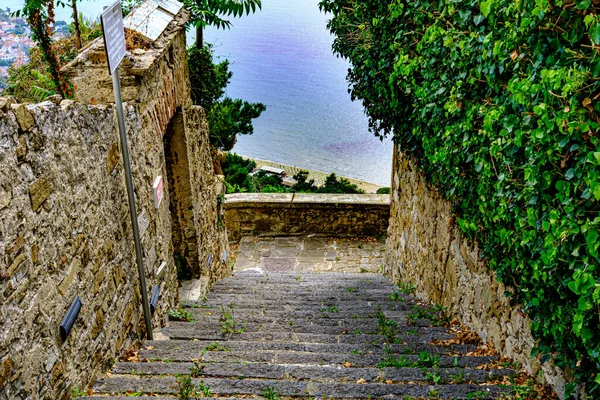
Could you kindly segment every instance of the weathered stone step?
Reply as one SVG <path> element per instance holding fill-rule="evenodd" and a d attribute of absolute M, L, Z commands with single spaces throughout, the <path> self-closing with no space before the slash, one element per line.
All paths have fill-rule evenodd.
<path fill-rule="evenodd" d="M 227 335 L 217 332 L 212 331 L 208 332 L 189 328 L 181 329 L 163 328 L 163 332 L 172 339 L 185 340 L 192 340 L 196 339 L 200 340 L 223 341 L 229 340 L 244 341 L 267 341 L 290 342 L 319 343 L 326 343 L 359 344 L 363 343 L 382 344 L 387 342 L 385 336 L 365 334 L 356 335 L 350 334 L 336 335 L 284 332 L 244 332 L 239 334 Z M 424 343 L 428 343 L 434 340 L 446 340 L 455 338 L 455 335 L 441 331 L 421 331 L 420 333 L 410 334 L 411 329 L 418 329 L 420 328 L 405 327 L 406 331 L 397 337 L 403 341 L 411 340 L 411 337 Z"/>
<path fill-rule="evenodd" d="M 495 386 L 482 386 L 471 384 L 441 385 L 417 384 L 390 384 L 368 383 L 364 384 L 346 383 L 328 383 L 285 380 L 255 379 L 220 379 L 212 378 L 200 379 L 194 378 L 191 383 L 198 385 L 202 382 L 209 387 L 213 395 L 262 395 L 267 389 L 272 389 L 282 396 L 307 397 L 319 397 L 324 396 L 338 398 L 370 398 L 384 396 L 402 396 L 425 397 L 440 396 L 441 398 L 466 399 L 473 393 L 477 392 L 482 394 L 477 399 L 497 399 L 503 394 L 510 394 L 508 389 Z M 122 393 L 126 390 L 137 392 L 164 394 L 176 393 L 178 387 L 175 377 L 113 377 L 109 379 L 99 379 L 94 387 L 94 392 L 111 394 Z"/>
<path fill-rule="evenodd" d="M 195 358 L 201 358 L 203 363 L 218 362 L 234 362 L 292 364 L 331 365 L 343 365 L 349 362 L 352 366 L 363 367 L 375 367 L 391 356 L 383 354 L 326 353 L 295 351 L 267 350 L 243 351 L 208 351 L 203 354 L 192 355 L 187 352 L 176 351 L 172 352 L 155 352 L 151 350 L 139 351 L 140 357 L 153 361 L 172 361 L 183 362 Z M 429 355 L 436 358 L 440 367 L 473 367 L 483 365 L 497 360 L 497 357 L 483 356 L 457 356 L 435 355 L 429 352 Z M 419 362 L 419 356 L 414 354 L 393 355 L 394 358 L 403 360 L 407 363 L 415 363 Z"/>
<path fill-rule="evenodd" d="M 266 285 L 254 287 L 241 286 L 233 287 L 215 287 L 211 289 L 211 295 L 228 294 L 252 294 L 250 295 L 260 294 L 263 290 L 268 293 L 285 294 L 300 294 L 311 293 L 315 294 L 326 293 L 333 295 L 352 297 L 358 297 L 361 295 L 375 295 L 380 294 L 386 296 L 393 292 L 393 286 L 372 285 L 360 287 L 351 285 L 346 286 L 334 285 L 326 285 L 322 284 L 316 285 L 297 284 L 295 285 Z"/>
<path fill-rule="evenodd" d="M 342 326 L 338 325 L 310 324 L 298 322 L 291 324 L 287 323 L 292 321 L 284 321 L 273 323 L 255 324 L 257 323 L 246 323 L 242 319 L 236 322 L 235 328 L 231 327 L 232 331 L 228 331 L 218 322 L 192 322 L 170 321 L 166 330 L 170 332 L 193 329 L 197 330 L 198 335 L 216 334 L 221 336 L 242 331 L 243 333 L 264 332 L 272 333 L 277 332 L 319 334 L 336 335 L 350 335 L 377 334 L 378 327 L 375 322 L 369 327 L 362 328 L 358 326 L 353 326 L 351 320 L 345 320 L 349 324 Z M 395 331 L 397 335 L 407 334 L 409 331 L 417 334 L 438 332 L 442 334 L 446 332 L 443 328 L 431 326 L 428 322 L 422 325 L 414 326 L 398 325 Z"/>
<path fill-rule="evenodd" d="M 345 279 L 327 279 L 327 275 L 322 274 L 315 276 L 302 275 L 300 273 L 292 278 L 284 279 L 270 275 L 266 278 L 245 278 L 241 279 L 237 277 L 233 278 L 226 278 L 215 283 L 212 288 L 225 288 L 229 287 L 236 288 L 250 288 L 260 286 L 300 286 L 304 285 L 318 287 L 316 286 L 341 287 L 355 286 L 359 288 L 378 287 L 385 287 L 391 290 L 398 289 L 398 286 L 386 279 L 361 278 Z"/>
<path fill-rule="evenodd" d="M 496 369 L 488 371 L 463 368 L 440 368 L 436 369 L 426 368 L 347 368 L 343 367 L 300 365 L 263 364 L 255 363 L 246 364 L 234 363 L 203 363 L 199 364 L 191 362 L 146 363 L 142 362 L 136 363 L 118 362 L 113 366 L 112 373 L 124 375 L 186 375 L 195 374 L 199 377 L 252 378 L 310 380 L 328 382 L 355 382 L 362 378 L 368 382 L 377 383 L 390 380 L 394 382 L 425 382 L 431 380 L 434 375 L 442 382 L 457 383 L 469 382 L 476 383 L 500 379 L 506 376 L 515 375 L 515 371 L 508 369 Z"/>
<path fill-rule="evenodd" d="M 397 354 L 415 354 L 425 351 L 435 354 L 465 354 L 475 350 L 476 346 L 470 345 L 433 346 L 427 343 L 411 342 L 409 341 L 405 344 L 379 345 L 367 344 L 325 344 L 303 343 L 254 342 L 232 341 L 223 342 L 213 341 L 192 341 L 171 340 L 167 341 L 149 341 L 140 352 L 141 358 L 152 359 L 189 360 L 197 358 L 205 351 L 263 351 L 267 350 L 276 351 L 291 351 L 313 353 L 322 353 L 326 352 L 342 354 Z"/>
<path fill-rule="evenodd" d="M 277 300 L 272 299 L 268 300 L 253 298 L 238 298 L 234 296 L 226 296 L 219 298 L 211 298 L 204 302 L 187 304 L 183 305 L 191 309 L 214 311 L 220 311 L 223 306 L 227 310 L 232 303 L 235 310 L 241 310 L 248 309 L 257 311 L 268 310 L 276 310 L 292 312 L 301 312 L 307 309 L 319 309 L 323 307 L 335 306 L 348 312 L 355 312 L 361 315 L 370 314 L 372 316 L 379 306 L 383 310 L 412 310 L 416 304 L 412 302 L 392 302 L 385 299 L 367 300 L 355 299 L 325 298 L 306 299 L 288 298 L 281 298 Z"/>
<path fill-rule="evenodd" d="M 372 328 L 378 326 L 378 320 L 375 313 L 365 313 L 359 314 L 352 311 L 331 311 L 326 307 L 322 307 L 313 311 L 293 311 L 287 312 L 284 310 L 270 310 L 262 312 L 259 310 L 239 310 L 232 314 L 226 309 L 225 313 L 220 310 L 209 311 L 203 310 L 196 310 L 192 311 L 192 322 L 198 324 L 198 323 L 209 324 L 219 323 L 229 315 L 238 323 L 255 324 L 263 324 L 296 325 L 300 324 L 334 326 L 351 326 L 356 328 L 367 327 Z M 406 315 L 411 313 L 407 311 L 385 311 L 386 319 L 395 321 L 399 324 L 406 324 Z"/>
<path fill-rule="evenodd" d="M 232 281 L 255 283 L 254 280 L 260 283 L 271 282 L 297 282 L 300 276 L 302 281 L 335 282 L 339 281 L 343 282 L 348 281 L 371 282 L 391 283 L 390 279 L 379 274 L 373 273 L 355 273 L 337 272 L 315 273 L 304 272 L 290 273 L 262 273 L 248 270 L 237 272 L 230 277 L 225 278 L 220 281 L 225 283 Z"/>

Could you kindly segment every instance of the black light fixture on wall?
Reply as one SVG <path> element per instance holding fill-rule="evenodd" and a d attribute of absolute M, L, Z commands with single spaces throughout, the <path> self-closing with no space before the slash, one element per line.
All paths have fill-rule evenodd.
<path fill-rule="evenodd" d="M 159 300 L 160 289 L 158 285 L 155 285 L 153 289 L 153 291 L 150 302 L 150 308 L 151 314 L 154 314 L 155 311 L 157 306 L 158 298 Z"/>
<path fill-rule="evenodd" d="M 82 304 L 79 296 L 76 296 L 73 302 L 69 308 L 63 320 L 60 325 L 60 335 L 63 342 L 65 341 L 69 334 L 81 309 Z"/>

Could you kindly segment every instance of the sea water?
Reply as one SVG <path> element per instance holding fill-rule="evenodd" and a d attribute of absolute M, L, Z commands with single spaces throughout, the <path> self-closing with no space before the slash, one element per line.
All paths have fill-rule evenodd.
<path fill-rule="evenodd" d="M 389 186 L 391 173 L 392 144 L 390 138 L 381 141 L 368 131 L 368 122 L 360 102 L 351 102 L 346 75 L 350 66 L 346 60 L 336 57 L 331 50 L 334 37 L 325 29 L 329 16 L 319 11 L 317 0 L 263 0 L 262 9 L 251 15 L 232 19 L 232 29 L 219 30 L 208 26 L 204 34 L 205 41 L 213 44 L 216 56 L 228 58 L 233 77 L 225 92 L 227 96 L 267 104 L 267 110 L 254 123 L 254 135 L 240 136 L 233 151 L 241 155 L 273 161 L 303 168 L 327 172 Z M 80 1 L 77 6 L 84 15 L 96 18 L 110 1 Z M 4 0 L 1 7 L 22 8 L 22 1 Z M 57 19 L 70 20 L 70 10 L 58 8 Z M 190 44 L 193 40 L 193 28 L 187 37 Z"/>

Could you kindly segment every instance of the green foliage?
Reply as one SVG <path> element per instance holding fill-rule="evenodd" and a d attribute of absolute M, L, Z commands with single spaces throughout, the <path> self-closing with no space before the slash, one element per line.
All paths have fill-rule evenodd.
<path fill-rule="evenodd" d="M 168 314 L 170 318 L 170 320 L 179 321 L 184 321 L 189 322 L 193 321 L 193 314 L 191 311 L 187 311 L 184 309 L 180 308 L 175 310 L 173 309 L 169 310 Z"/>
<path fill-rule="evenodd" d="M 229 310 L 226 310 L 224 306 L 221 307 L 221 315 L 219 319 L 221 326 L 221 332 L 224 334 L 240 334 L 245 332 L 245 327 L 242 326 L 241 328 L 238 327 L 238 323 L 235 318 L 234 311 L 234 303 L 230 303 L 228 307 Z"/>
<path fill-rule="evenodd" d="M 297 181 L 292 188 L 292 191 L 296 192 L 317 193 L 339 193 L 337 194 L 349 193 L 353 194 L 364 193 L 364 191 L 360 189 L 354 184 L 350 183 L 346 178 L 339 178 L 333 173 L 327 176 L 323 186 L 320 187 L 316 186 L 314 180 L 308 180 L 308 171 L 300 171 L 292 177 Z"/>
<path fill-rule="evenodd" d="M 280 394 L 277 388 L 269 386 L 267 386 L 264 391 L 263 395 L 266 400 L 279 400 L 280 398 Z"/>
<path fill-rule="evenodd" d="M 221 164 L 225 178 L 225 182 L 228 186 L 228 193 L 241 192 L 254 192 L 255 190 L 253 179 L 249 174 L 256 168 L 256 164 L 253 160 L 245 159 L 234 153 L 226 153 L 224 160 Z"/>
<path fill-rule="evenodd" d="M 356 186 L 344 178 L 337 178 L 335 174 L 332 174 L 327 177 L 324 185 L 320 187 L 315 184 L 314 180 L 307 181 L 308 171 L 300 171 L 292 177 L 298 182 L 291 188 L 287 187 L 283 185 L 281 177 L 269 174 L 264 171 L 260 170 L 254 174 L 250 175 L 256 167 L 256 163 L 252 160 L 245 159 L 233 153 L 226 153 L 222 166 L 228 193 L 243 192 L 281 193 L 292 192 L 325 193 L 365 193 Z"/>
<path fill-rule="evenodd" d="M 197 386 L 193 384 L 191 376 L 186 375 L 184 376 L 178 376 L 176 379 L 178 388 L 177 394 L 177 398 L 181 400 L 186 400 L 197 399 L 199 396 L 204 397 L 212 397 L 212 392 L 209 386 L 202 380 Z"/>
<path fill-rule="evenodd" d="M 576 379 L 567 388 L 567 396 L 577 383 L 584 383 L 589 396 L 600 397 L 600 270 L 600 143 L 598 135 L 600 104 L 600 58 L 597 51 L 600 40 L 599 3 L 588 0 L 563 1 L 421 0 L 322 0 L 321 8 L 333 14 L 328 26 L 336 36 L 333 50 L 353 63 L 348 75 L 352 98 L 361 100 L 369 117 L 371 130 L 379 136 L 394 135 L 402 151 L 417 162 L 424 175 L 452 202 L 459 226 L 467 237 L 478 240 L 481 254 L 502 282 L 514 288 L 513 300 L 521 302 L 532 321 L 532 330 L 538 344 L 532 355 L 553 356 L 560 367 L 569 367 Z"/>
<path fill-rule="evenodd" d="M 37 103 L 52 95 L 59 94 L 52 76 L 48 69 L 44 54 L 41 49 L 37 47 L 33 47 L 30 51 L 30 63 L 9 67 L 9 76 L 6 85 L 5 92 L 17 98 L 18 102 L 26 102 Z M 77 54 L 77 50 L 74 38 L 62 38 L 51 42 L 52 51 L 57 58 L 59 65 L 63 65 L 74 59 Z M 92 40 L 101 35 L 101 27 L 99 22 L 86 18 L 81 13 L 79 17 L 82 43 L 85 45 Z M 69 30 L 73 29 L 71 24 Z M 69 87 L 65 82 L 65 87 Z"/>
<path fill-rule="evenodd" d="M 225 88 L 234 74 L 228 70 L 229 61 L 225 59 L 224 61 L 215 64 L 213 61 L 213 52 L 211 44 L 207 44 L 200 48 L 191 46 L 188 50 L 189 77 L 191 86 L 191 95 L 193 103 L 199 105 L 208 110 L 223 96 Z"/>
<path fill-rule="evenodd" d="M 27 102 L 36 103 L 41 101 L 51 95 L 57 94 L 55 85 L 50 74 L 42 67 L 37 63 L 33 62 L 24 65 L 14 66 L 9 68 L 9 75 L 5 92 L 15 97 L 20 102 Z"/>
<path fill-rule="evenodd" d="M 192 47 L 188 49 L 188 61 L 192 100 L 194 104 L 200 105 L 207 111 L 207 120 L 209 127 L 211 145 L 218 149 L 228 151 L 232 149 L 236 142 L 238 134 L 253 134 L 252 120 L 259 117 L 266 107 L 263 103 L 252 103 L 238 99 L 232 99 L 228 97 L 223 97 L 226 87 L 233 75 L 228 69 L 228 60 L 215 64 L 213 60 L 213 52 L 210 44 L 200 48 Z"/>
<path fill-rule="evenodd" d="M 377 189 L 376 193 L 379 194 L 390 194 L 390 188 L 388 187 L 383 187 L 378 189 Z"/>
<path fill-rule="evenodd" d="M 224 15 L 228 16 L 239 17 L 255 12 L 257 8 L 260 9 L 262 4 L 260 0 L 184 0 L 185 7 L 192 13 L 192 21 L 194 25 L 203 27 L 207 25 L 211 25 L 220 28 L 231 28 L 231 22 L 223 18 Z"/>
<path fill-rule="evenodd" d="M 242 134 L 246 135 L 253 133 L 253 129 L 252 120 L 259 117 L 262 112 L 266 110 L 266 106 L 261 103 L 252 103 L 238 99 L 233 99 L 226 97 L 220 101 L 215 103 L 210 110 L 207 116 L 207 121 L 209 126 L 211 143 L 217 149 L 228 151 L 232 149 L 237 140 L 237 135 Z"/>

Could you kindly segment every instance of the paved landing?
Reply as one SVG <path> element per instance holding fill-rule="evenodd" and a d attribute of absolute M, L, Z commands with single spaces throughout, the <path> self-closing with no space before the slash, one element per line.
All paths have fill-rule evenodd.
<path fill-rule="evenodd" d="M 309 237 L 280 237 L 270 238 L 249 236 L 241 238 L 237 255 L 235 270 L 256 270 L 266 273 L 319 272 L 348 272 L 352 273 L 369 272 L 377 273 L 381 270 L 385 248 L 385 239 L 367 238 L 350 239 Z"/>
<path fill-rule="evenodd" d="M 314 242 L 306 239 L 302 245 L 281 246 L 283 241 L 275 241 L 277 248 L 262 240 L 244 244 L 254 250 L 242 258 L 246 264 L 238 266 L 233 276 L 216 283 L 207 298 L 180 310 L 178 318 L 172 318 L 163 332 L 170 340 L 148 341 L 136 355 L 114 365 L 109 377 L 98 379 L 94 386 L 94 396 L 113 399 L 124 399 L 134 395 L 149 399 L 164 398 L 265 398 L 271 400 L 286 398 L 407 399 L 497 399 L 510 395 L 510 389 L 497 383 L 509 381 L 516 371 L 502 366 L 497 357 L 478 351 L 477 345 L 459 340 L 456 331 L 443 326 L 447 321 L 439 311 L 419 303 L 408 288 L 402 289 L 374 273 L 306 272 L 296 269 L 303 252 L 308 251 Z M 293 273 L 271 259 L 294 258 Z M 341 259 L 343 246 L 337 241 L 333 247 Z"/>

